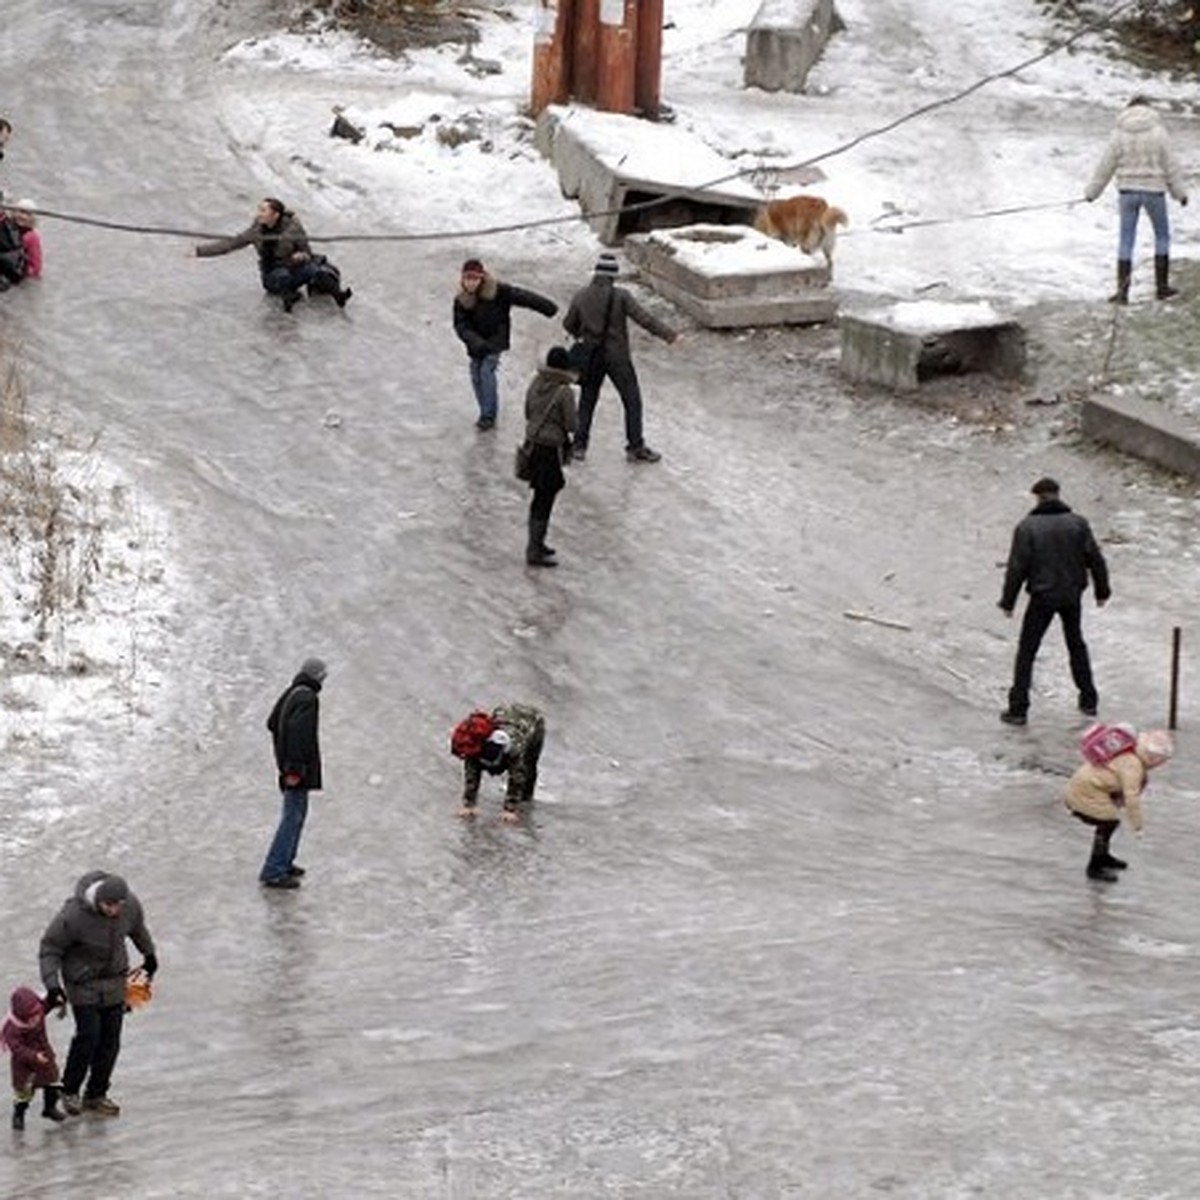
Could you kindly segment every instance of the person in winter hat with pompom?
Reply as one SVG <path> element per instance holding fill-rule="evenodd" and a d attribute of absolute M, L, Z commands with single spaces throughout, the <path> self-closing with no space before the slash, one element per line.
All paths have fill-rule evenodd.
<path fill-rule="evenodd" d="M 11 1054 L 11 1076 L 14 1093 L 12 1127 L 16 1130 L 24 1129 L 26 1112 L 32 1100 L 35 1089 L 42 1088 L 44 1097 L 43 1117 L 56 1122 L 65 1120 L 65 1114 L 58 1108 L 58 1099 L 61 1092 L 57 1060 L 45 1027 L 46 1004 L 33 989 L 20 985 L 12 994 L 8 1016 L 0 1027 L 0 1049 Z"/>
<path fill-rule="evenodd" d="M 1103 764 L 1084 762 L 1065 785 L 1064 801 L 1067 808 L 1077 819 L 1094 828 L 1093 844 L 1086 871 L 1088 878 L 1111 883 L 1118 879 L 1117 872 L 1126 868 L 1126 862 L 1111 855 L 1109 845 L 1112 836 L 1122 821 L 1126 821 L 1138 837 L 1144 828 L 1141 797 L 1146 785 L 1149 770 L 1167 762 L 1174 753 L 1173 739 L 1168 731 L 1155 730 L 1138 733 L 1134 747 L 1116 755 Z"/>
<path fill-rule="evenodd" d="M 73 893 L 44 932 L 39 949 L 40 974 L 47 991 L 45 1003 L 47 1010 L 70 1003 L 76 1023 L 62 1079 L 64 1107 L 70 1116 L 85 1111 L 98 1116 L 117 1117 L 121 1108 L 107 1096 L 112 1073 L 119 1055 L 129 963 L 125 939 L 129 939 L 143 956 L 142 968 L 150 979 L 159 970 L 155 946 L 146 924 L 141 903 L 121 876 L 100 869 L 81 876 Z"/>

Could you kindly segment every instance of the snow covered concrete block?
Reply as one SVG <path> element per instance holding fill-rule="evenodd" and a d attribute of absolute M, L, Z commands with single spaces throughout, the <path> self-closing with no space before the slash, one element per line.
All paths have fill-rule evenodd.
<path fill-rule="evenodd" d="M 564 196 L 577 199 L 601 243 L 617 246 L 629 233 L 692 224 L 700 220 L 715 223 L 749 223 L 766 198 L 759 189 L 737 177 L 737 169 L 698 137 L 682 130 L 623 115 L 578 107 L 550 106 L 540 115 L 534 136 L 540 152 L 554 164 Z"/>
<path fill-rule="evenodd" d="M 746 87 L 758 87 L 768 91 L 803 92 L 808 74 L 819 58 L 832 34 L 845 28 L 831 0 L 764 0 L 748 30 L 744 66 L 744 83 Z"/>
<path fill-rule="evenodd" d="M 738 327 L 781 324 L 810 324 L 832 320 L 837 314 L 836 300 L 829 288 L 829 268 L 794 248 L 759 234 L 749 226 L 697 224 L 677 229 L 631 235 L 625 242 L 625 255 L 640 271 L 648 284 L 707 327 Z"/>
<path fill-rule="evenodd" d="M 898 390 L 915 390 L 926 380 L 944 375 L 982 372 L 1005 378 L 1020 378 L 1026 366 L 1026 336 L 1023 328 L 1015 321 L 1002 318 L 989 303 L 901 302 L 886 309 L 841 318 L 841 372 L 852 380 L 880 384 Z"/>
<path fill-rule="evenodd" d="M 1131 397 L 1106 396 L 1085 398 L 1082 407 L 1082 432 L 1087 438 L 1191 478 L 1200 478 L 1200 429 L 1181 416 L 1166 409 L 1162 404 Z"/>

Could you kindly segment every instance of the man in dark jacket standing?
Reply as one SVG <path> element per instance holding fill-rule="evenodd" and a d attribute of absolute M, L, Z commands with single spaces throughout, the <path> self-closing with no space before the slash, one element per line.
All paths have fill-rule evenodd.
<path fill-rule="evenodd" d="M 1075 513 L 1059 498 L 1059 484 L 1051 478 L 1041 478 L 1030 489 L 1038 499 L 1034 509 L 1016 526 L 999 606 L 1010 618 L 1023 584 L 1029 595 L 1021 630 L 1008 706 L 1000 719 L 1010 725 L 1026 725 L 1034 662 L 1043 636 L 1056 615 L 1061 619 L 1080 711 L 1089 717 L 1097 714 L 1098 700 L 1087 648 L 1081 632 L 1081 603 L 1091 575 L 1098 607 L 1103 607 L 1111 595 L 1107 565 L 1086 519 Z"/>
<path fill-rule="evenodd" d="M 629 461 L 650 463 L 660 461 L 661 455 L 646 445 L 643 433 L 643 405 L 639 382 L 631 356 L 627 321 L 631 319 L 655 336 L 669 343 L 676 342 L 678 334 L 639 304 L 629 292 L 615 285 L 619 264 L 614 254 L 606 253 L 601 255 L 595 267 L 592 281 L 574 295 L 563 323 L 567 332 L 579 340 L 586 361 L 576 361 L 581 372 L 579 416 L 573 458 L 582 462 L 586 455 L 594 411 L 604 379 L 611 379 L 618 391 L 625 413 L 626 454 Z"/>
<path fill-rule="evenodd" d="M 455 332 L 465 345 L 469 361 L 471 382 L 479 411 L 476 427 L 483 431 L 494 428 L 498 414 L 498 392 L 497 373 L 501 354 L 511 347 L 511 308 L 516 307 L 532 309 L 548 317 L 556 315 L 558 308 L 555 302 L 536 293 L 500 281 L 487 272 L 479 259 L 468 259 L 462 266 L 459 290 L 453 303 L 453 320 Z"/>
<path fill-rule="evenodd" d="M 298 889 L 304 870 L 294 862 L 307 815 L 309 791 L 322 789 L 321 759 L 319 745 L 319 694 L 328 669 L 320 658 L 307 658 L 289 686 L 277 699 L 267 720 L 267 727 L 272 737 L 282 799 L 281 818 L 259 876 L 260 882 L 266 887 L 276 889 Z"/>
<path fill-rule="evenodd" d="M 81 876 L 72 895 L 46 929 L 39 948 L 40 975 L 47 990 L 46 1011 L 70 1001 L 76 1026 L 62 1079 L 64 1109 L 72 1116 L 85 1111 L 99 1116 L 117 1117 L 121 1108 L 107 1096 L 112 1072 L 119 1054 L 129 962 L 125 942 L 128 937 L 143 956 L 142 967 L 151 979 L 158 969 L 154 943 L 146 925 L 141 904 L 121 876 L 98 870 Z"/>

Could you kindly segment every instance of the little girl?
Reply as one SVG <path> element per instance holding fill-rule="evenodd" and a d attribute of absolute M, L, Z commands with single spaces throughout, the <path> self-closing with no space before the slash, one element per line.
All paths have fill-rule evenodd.
<path fill-rule="evenodd" d="M 41 1087 L 44 1093 L 43 1117 L 56 1122 L 65 1121 L 65 1115 L 58 1107 L 57 1102 L 61 1091 L 57 1061 L 45 1027 L 45 1007 L 40 997 L 30 987 L 20 986 L 12 993 L 10 1011 L 0 1030 L 0 1047 L 12 1053 L 11 1076 L 15 1095 L 11 1127 L 16 1130 L 24 1129 L 25 1115 L 36 1088 Z"/>
<path fill-rule="evenodd" d="M 9 210 L 10 219 L 20 232 L 21 242 L 25 257 L 25 278 L 40 278 L 42 274 L 43 258 L 42 244 L 35 214 L 32 210 L 37 207 L 32 200 L 21 200 Z"/>
<path fill-rule="evenodd" d="M 1067 808 L 1077 819 L 1094 828 L 1093 844 L 1086 872 L 1090 879 L 1112 882 L 1118 879 L 1116 872 L 1124 869 L 1128 863 L 1109 854 L 1109 842 L 1122 820 L 1126 820 L 1139 837 L 1143 826 L 1141 794 L 1146 784 L 1148 770 L 1169 761 L 1174 749 L 1172 737 L 1167 731 L 1155 730 L 1137 734 L 1136 745 L 1101 764 L 1086 762 L 1076 771 L 1067 784 L 1064 799 Z"/>

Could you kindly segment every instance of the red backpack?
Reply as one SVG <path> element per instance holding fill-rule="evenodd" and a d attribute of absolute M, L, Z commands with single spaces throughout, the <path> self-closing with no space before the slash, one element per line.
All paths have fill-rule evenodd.
<path fill-rule="evenodd" d="M 1119 724 L 1109 725 L 1098 722 L 1086 728 L 1080 739 L 1080 749 L 1083 756 L 1088 762 L 1098 766 L 1103 766 L 1119 755 L 1135 749 L 1137 744 L 1137 735 L 1135 730 L 1127 724 Z"/>
<path fill-rule="evenodd" d="M 478 756 L 485 741 L 495 729 L 495 724 L 489 713 L 478 710 L 471 713 L 456 725 L 452 732 L 450 740 L 450 751 L 456 758 L 472 758 Z"/>

